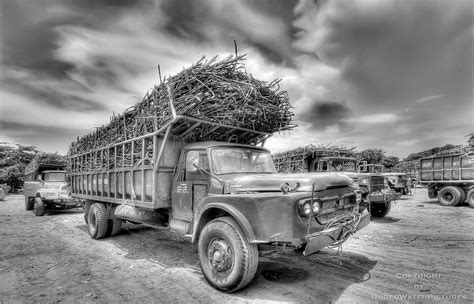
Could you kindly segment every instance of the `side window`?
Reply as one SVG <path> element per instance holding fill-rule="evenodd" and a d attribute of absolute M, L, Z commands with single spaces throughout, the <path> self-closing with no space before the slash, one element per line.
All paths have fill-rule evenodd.
<path fill-rule="evenodd" d="M 209 176 L 203 171 L 209 171 L 209 164 L 207 154 L 205 151 L 188 151 L 185 158 L 185 181 L 207 181 Z"/>
<path fill-rule="evenodd" d="M 326 161 L 320 161 L 319 166 L 319 171 L 327 171 L 328 169 L 328 165 Z"/>

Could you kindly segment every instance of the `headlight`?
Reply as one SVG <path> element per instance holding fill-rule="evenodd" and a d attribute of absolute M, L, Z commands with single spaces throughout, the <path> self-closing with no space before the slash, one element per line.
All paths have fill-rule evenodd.
<path fill-rule="evenodd" d="M 307 216 L 311 214 L 311 213 L 316 214 L 320 212 L 321 208 L 321 201 L 317 199 L 305 198 L 307 199 L 303 199 L 298 202 L 298 211 L 300 216 Z"/>
<path fill-rule="evenodd" d="M 308 202 L 304 204 L 303 211 L 305 215 L 309 215 L 311 211 L 311 204 Z"/>
<path fill-rule="evenodd" d="M 312 208 L 313 213 L 315 214 L 319 213 L 319 212 L 321 208 L 319 201 L 315 200 L 313 203 Z"/>

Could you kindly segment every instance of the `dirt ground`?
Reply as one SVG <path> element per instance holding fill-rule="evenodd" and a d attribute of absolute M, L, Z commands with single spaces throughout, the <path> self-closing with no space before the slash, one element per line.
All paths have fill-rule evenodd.
<path fill-rule="evenodd" d="M 23 195 L 9 195 L 0 205 L 0 303 L 30 303 L 34 302 L 61 303 L 234 303 L 248 302 L 261 303 L 473 303 L 473 253 L 474 243 L 473 226 L 474 210 L 466 206 L 454 207 L 441 206 L 437 201 L 428 199 L 426 189 L 415 189 L 415 193 L 396 202 L 386 218 L 373 220 L 370 225 L 360 231 L 344 244 L 342 256 L 338 256 L 336 249 L 327 249 L 307 257 L 288 249 L 276 251 L 268 250 L 260 257 L 257 275 L 247 288 L 232 294 L 221 293 L 208 285 L 201 273 L 196 252 L 187 240 L 166 230 L 159 230 L 140 225 L 125 224 L 120 236 L 93 241 L 88 235 L 81 210 L 72 210 L 48 214 L 36 218 L 31 211 L 25 211 Z"/>

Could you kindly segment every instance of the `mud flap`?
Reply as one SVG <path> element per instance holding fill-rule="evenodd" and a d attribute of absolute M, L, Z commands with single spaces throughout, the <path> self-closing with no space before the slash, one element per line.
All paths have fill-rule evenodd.
<path fill-rule="evenodd" d="M 310 234 L 305 237 L 306 241 L 306 246 L 304 252 L 303 250 L 303 255 L 306 256 L 316 252 L 324 248 L 333 244 L 340 239 L 342 232 L 342 226 L 337 226 L 339 227 L 334 227 L 323 231 Z M 358 225 L 355 230 L 357 231 L 368 225 L 370 222 L 370 213 L 364 213 L 361 217 Z"/>

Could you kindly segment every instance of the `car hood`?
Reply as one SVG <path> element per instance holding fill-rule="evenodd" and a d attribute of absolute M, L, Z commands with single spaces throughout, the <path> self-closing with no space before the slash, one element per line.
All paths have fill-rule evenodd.
<path fill-rule="evenodd" d="M 348 186 L 352 185 L 352 179 L 343 174 L 337 173 L 310 173 L 284 174 L 277 173 L 273 174 L 254 174 L 241 176 L 226 176 L 225 182 L 229 187 L 231 193 L 244 192 L 272 192 L 281 191 L 281 188 L 286 182 L 290 188 L 295 188 L 298 182 L 300 186 L 293 190 L 295 191 L 311 191 L 314 183 L 314 190 L 317 191 L 333 188 Z"/>

